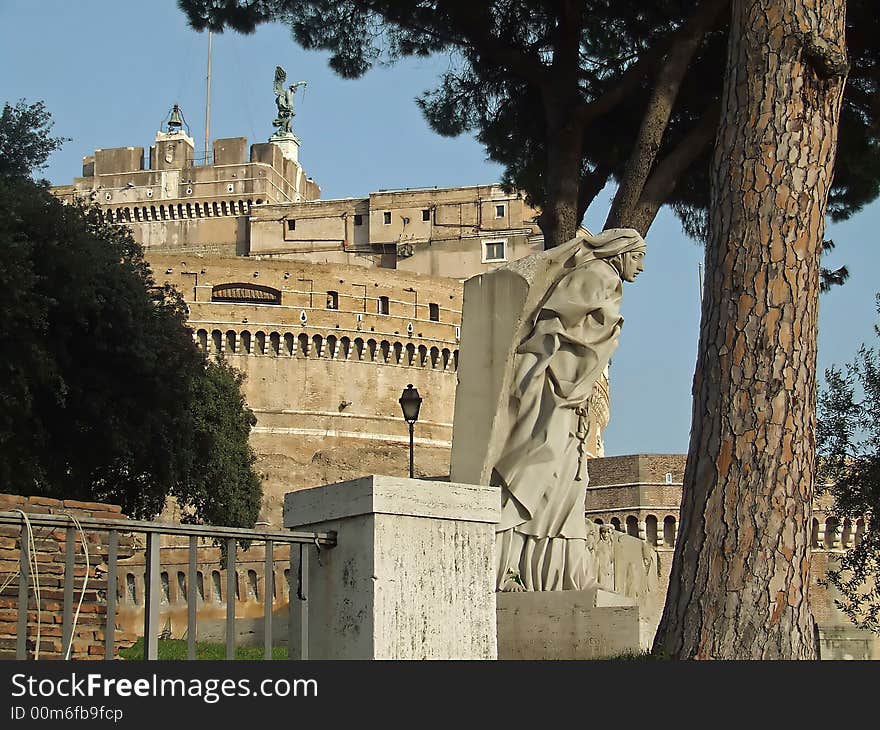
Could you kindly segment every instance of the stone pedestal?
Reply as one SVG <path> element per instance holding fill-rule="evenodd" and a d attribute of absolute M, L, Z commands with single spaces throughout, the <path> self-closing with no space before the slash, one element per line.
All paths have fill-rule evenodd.
<path fill-rule="evenodd" d="M 632 599 L 601 589 L 580 591 L 552 591 L 497 594 L 498 658 L 514 660 L 572 660 L 605 658 L 641 652 L 639 610 Z"/>
<path fill-rule="evenodd" d="M 269 141 L 277 146 L 281 149 L 282 155 L 285 159 L 298 163 L 298 152 L 300 145 L 300 141 L 297 136 L 292 134 L 281 137 L 271 137 Z"/>
<path fill-rule="evenodd" d="M 309 659 L 493 659 L 497 658 L 494 580 L 494 527 L 500 512 L 499 490 L 490 487 L 379 476 L 368 477 L 286 494 L 283 520 L 286 528 L 337 532 L 337 547 L 319 552 L 310 549 L 309 634 Z"/>

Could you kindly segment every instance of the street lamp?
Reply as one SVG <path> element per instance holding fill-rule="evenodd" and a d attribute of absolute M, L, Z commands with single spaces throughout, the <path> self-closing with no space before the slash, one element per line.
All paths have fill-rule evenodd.
<path fill-rule="evenodd" d="M 410 448 L 410 479 L 414 478 L 414 424 L 418 419 L 419 412 L 422 401 L 417 389 L 412 384 L 408 384 L 402 393 L 399 401 L 403 414 L 404 420 L 409 424 Z"/>

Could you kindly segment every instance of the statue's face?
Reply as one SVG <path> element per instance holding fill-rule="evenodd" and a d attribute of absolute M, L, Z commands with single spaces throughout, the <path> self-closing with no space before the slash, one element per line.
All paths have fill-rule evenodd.
<path fill-rule="evenodd" d="M 629 282 L 633 282 L 636 278 L 644 269 L 644 263 L 645 251 L 641 250 L 627 252 L 621 255 L 621 261 L 620 272 L 622 279 Z"/>

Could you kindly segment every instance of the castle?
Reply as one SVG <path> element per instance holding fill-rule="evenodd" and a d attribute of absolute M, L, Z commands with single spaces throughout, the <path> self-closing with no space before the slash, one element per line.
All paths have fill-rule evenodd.
<path fill-rule="evenodd" d="M 184 295 L 195 340 L 208 354 L 221 355 L 246 374 L 245 395 L 258 420 L 251 437 L 264 478 L 263 523 L 279 524 L 283 493 L 369 473 L 404 475 L 408 434 L 396 400 L 406 385 L 415 384 L 424 398 L 415 438 L 417 476 L 448 476 L 460 336 L 463 280 L 543 249 L 543 239 L 535 220 L 537 214 L 520 195 L 493 185 L 439 189 L 381 190 L 359 198 L 320 200 L 320 188 L 299 163 L 299 141 L 296 137 L 247 146 L 245 138 L 217 139 L 211 164 L 196 164 L 193 139 L 177 127 L 158 131 L 146 167 L 143 147 L 98 150 L 83 160 L 82 178 L 53 190 L 62 199 L 96 203 L 107 221 L 129 226 L 143 247 L 157 280 L 174 284 Z M 676 536 L 684 465 L 684 455 L 638 455 L 604 458 L 602 432 L 609 419 L 608 373 L 596 386 L 590 408 L 590 482 L 585 505 L 587 517 L 644 540 L 658 549 L 658 583 L 666 585 Z M 880 640 L 855 629 L 834 605 L 832 592 L 819 583 L 831 557 L 856 541 L 865 525 L 837 525 L 824 502 L 817 505 L 813 526 L 813 599 L 823 656 L 880 657 Z M 239 599 L 243 606 L 258 594 L 259 559 Z M 125 585 L 129 608 L 137 613 L 138 575 L 128 573 Z M 176 593 L 172 580 L 166 602 L 173 608 Z"/>

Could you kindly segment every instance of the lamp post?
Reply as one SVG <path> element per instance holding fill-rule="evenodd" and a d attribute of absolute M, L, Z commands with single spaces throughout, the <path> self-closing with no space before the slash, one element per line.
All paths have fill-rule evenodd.
<path fill-rule="evenodd" d="M 402 393 L 399 401 L 403 414 L 404 419 L 407 423 L 409 427 L 410 445 L 410 462 L 409 475 L 411 479 L 414 478 L 414 424 L 418 419 L 419 412 L 422 401 L 417 389 L 412 384 L 408 384 Z"/>

